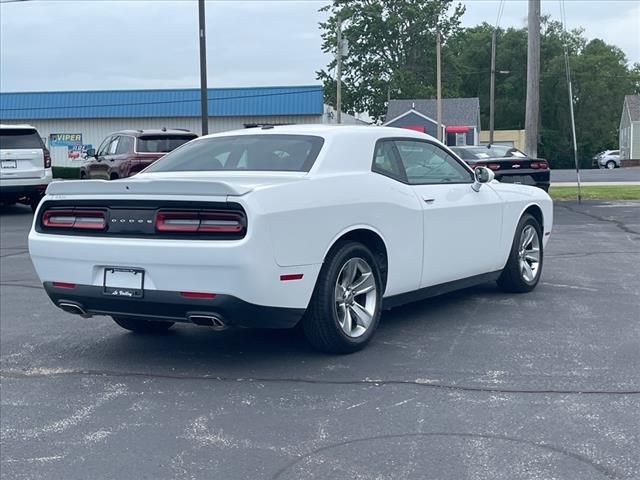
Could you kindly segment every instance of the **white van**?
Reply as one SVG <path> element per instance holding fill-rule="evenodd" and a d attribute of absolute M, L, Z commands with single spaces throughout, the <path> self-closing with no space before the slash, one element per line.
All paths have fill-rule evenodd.
<path fill-rule="evenodd" d="M 27 204 L 35 211 L 39 202 L 52 179 L 51 156 L 35 127 L 28 125 L 8 125 L 0 124 L 0 203 L 13 204 L 19 202 Z"/>

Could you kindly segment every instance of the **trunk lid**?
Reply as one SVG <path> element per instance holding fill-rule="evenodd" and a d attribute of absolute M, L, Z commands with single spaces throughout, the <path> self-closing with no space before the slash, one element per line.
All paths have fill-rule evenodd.
<path fill-rule="evenodd" d="M 160 195 L 211 196 L 242 196 L 258 188 L 264 188 L 302 180 L 306 175 L 300 173 L 262 174 L 254 172 L 247 174 L 212 172 L 160 172 L 156 173 L 143 173 L 130 178 L 112 181 L 98 180 L 87 181 L 83 180 L 56 182 L 51 183 L 47 190 L 47 194 L 52 195 L 145 195 L 156 196 Z"/>

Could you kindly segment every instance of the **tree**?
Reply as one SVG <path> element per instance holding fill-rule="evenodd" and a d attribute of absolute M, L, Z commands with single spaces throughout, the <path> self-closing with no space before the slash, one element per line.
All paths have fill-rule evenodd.
<path fill-rule="evenodd" d="M 344 22 L 344 37 L 349 40 L 350 52 L 343 65 L 344 98 L 342 107 L 348 111 L 366 111 L 376 120 L 383 118 L 386 112 L 387 98 L 429 98 L 435 96 L 435 58 L 436 32 L 440 31 L 442 37 L 445 41 L 459 30 L 461 17 L 465 9 L 458 3 L 450 14 L 453 0 L 333 0 L 332 4 L 321 9 L 332 13 L 327 21 L 320 24 L 322 30 L 323 52 L 336 52 L 336 27 L 339 18 Z M 335 60 L 328 65 L 327 69 L 317 72 L 318 78 L 323 81 L 326 99 L 335 106 L 335 80 L 330 72 L 335 68 Z"/>

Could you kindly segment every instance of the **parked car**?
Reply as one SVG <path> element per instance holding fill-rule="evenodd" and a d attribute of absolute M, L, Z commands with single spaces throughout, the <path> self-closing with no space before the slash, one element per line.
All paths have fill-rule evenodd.
<path fill-rule="evenodd" d="M 371 340 L 383 309 L 496 279 L 501 288 L 512 293 L 532 291 L 541 277 L 544 248 L 552 230 L 552 199 L 541 188 L 492 182 L 494 172 L 482 166 L 474 171 L 442 144 L 426 134 L 386 127 L 318 126 L 267 127 L 210 135 L 193 141 L 166 156 L 136 176 L 116 182 L 65 181 L 51 183 L 29 235 L 29 251 L 37 272 L 51 301 L 63 310 L 84 316 L 109 315 L 124 329 L 148 333 L 165 331 L 178 321 L 222 329 L 229 326 L 287 328 L 301 323 L 308 340 L 320 350 L 345 353 L 358 350 Z"/>
<path fill-rule="evenodd" d="M 620 150 L 605 150 L 594 157 L 594 164 L 601 168 L 613 169 L 621 167 Z"/>
<path fill-rule="evenodd" d="M 550 181 L 550 169 L 547 160 L 529 158 L 525 153 L 513 147 L 500 145 L 492 145 L 490 146 L 480 146 L 450 147 L 456 154 L 473 168 L 484 166 L 494 171 L 496 179 L 504 183 L 515 183 L 536 186 L 548 192 Z"/>
<path fill-rule="evenodd" d="M 80 169 L 80 179 L 98 179 L 111 180 L 129 177 L 142 170 L 169 152 L 189 141 L 198 138 L 196 134 L 187 130 L 175 129 L 162 129 L 160 130 L 125 130 L 111 134 L 103 141 L 97 150 L 91 148 L 87 152 L 87 159 Z"/>
<path fill-rule="evenodd" d="M 0 203 L 9 204 L 20 202 L 31 206 L 34 211 L 52 179 L 51 156 L 36 128 L 30 125 L 0 125 Z"/>

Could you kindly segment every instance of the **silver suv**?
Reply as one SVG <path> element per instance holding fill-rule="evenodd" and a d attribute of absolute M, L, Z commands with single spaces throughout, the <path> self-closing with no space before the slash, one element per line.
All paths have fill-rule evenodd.
<path fill-rule="evenodd" d="M 28 125 L 6 125 L 0 124 L 0 203 L 11 204 L 19 202 L 29 204 L 34 212 L 39 202 L 52 179 L 51 156 L 35 127 Z"/>

